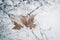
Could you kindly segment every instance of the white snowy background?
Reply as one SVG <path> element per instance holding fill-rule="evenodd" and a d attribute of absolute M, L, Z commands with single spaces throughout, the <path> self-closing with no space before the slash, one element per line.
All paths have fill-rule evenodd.
<path fill-rule="evenodd" d="M 0 40 L 60 40 L 60 0 L 0 0 Z M 14 30 L 12 29 L 14 25 L 13 24 L 10 19 L 11 18 L 15 18 L 13 17 L 19 18 L 21 14 L 22 15 L 27 15 L 31 13 L 32 14 L 37 14 L 34 21 L 35 21 L 37 25 L 35 29 L 29 30 L 31 29 L 25 28 L 25 27 L 20 30 Z"/>

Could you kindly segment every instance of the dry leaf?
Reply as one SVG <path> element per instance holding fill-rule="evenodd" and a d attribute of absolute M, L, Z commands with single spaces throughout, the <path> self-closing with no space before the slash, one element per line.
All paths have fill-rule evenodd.
<path fill-rule="evenodd" d="M 36 15 L 37 14 L 33 15 L 28 19 L 28 21 L 27 25 L 30 29 L 35 28 L 36 24 L 34 24 L 34 18 Z"/>
<path fill-rule="evenodd" d="M 35 18 L 36 14 L 29 17 L 29 20 L 28 17 L 25 16 L 21 16 L 20 21 L 18 19 L 12 19 L 12 21 L 13 21 L 15 26 L 13 29 L 16 29 L 18 30 L 22 28 L 24 24 L 26 27 L 29 27 L 30 29 L 35 28 L 36 24 L 34 24 L 34 18 Z M 21 22 L 22 22 L 23 25 L 21 25 Z M 20 24 L 16 23 L 19 22 Z M 20 21 L 22 21 L 20 22 Z M 28 19 L 28 20 L 27 19 Z"/>
<path fill-rule="evenodd" d="M 26 27 L 27 25 L 27 17 L 25 16 L 21 16 L 21 18 L 20 18 L 22 22 Z"/>
<path fill-rule="evenodd" d="M 15 22 L 14 23 L 15 27 L 11 28 L 13 29 L 17 29 L 18 30 L 22 28 L 23 27 Z"/>
<path fill-rule="evenodd" d="M 22 28 L 23 26 L 17 23 L 19 20 L 14 18 L 10 20 L 14 23 L 15 26 L 11 29 L 17 29 L 18 30 Z"/>

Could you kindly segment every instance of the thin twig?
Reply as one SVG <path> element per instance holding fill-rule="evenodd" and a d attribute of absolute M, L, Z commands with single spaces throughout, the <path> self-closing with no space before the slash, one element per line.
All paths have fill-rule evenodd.
<path fill-rule="evenodd" d="M 29 16 L 38 9 L 41 7 L 39 6 L 37 7 L 33 10 L 31 12 L 27 13 Z"/>
<path fill-rule="evenodd" d="M 34 30 L 31 30 L 32 34 L 36 37 L 37 40 L 40 40 L 35 34 L 33 31 Z"/>
<path fill-rule="evenodd" d="M 42 37 L 42 39 L 40 40 L 45 40 L 46 39 L 47 40 L 48 40 L 47 36 L 43 29 L 39 26 L 40 25 L 39 22 L 37 20 L 37 22 L 39 25 L 38 26 L 40 31 L 40 33 Z M 45 37 L 45 39 L 43 38 Z"/>

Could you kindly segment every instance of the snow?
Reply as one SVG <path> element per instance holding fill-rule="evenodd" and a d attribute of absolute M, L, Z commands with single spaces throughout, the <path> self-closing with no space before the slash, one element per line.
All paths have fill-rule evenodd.
<path fill-rule="evenodd" d="M 27 13 L 28 13 L 33 10 L 40 5 L 39 2 L 36 1 L 31 2 L 31 4 L 26 4 L 27 1 L 21 2 L 21 5 L 18 6 L 18 7 L 14 7 L 12 2 L 11 2 L 11 0 L 7 1 L 5 3 L 8 3 L 9 5 L 12 5 L 11 7 L 9 7 L 7 6 L 7 8 L 5 10 L 7 12 L 7 14 L 4 13 L 2 10 L 0 10 L 0 40 L 60 40 L 60 3 L 58 2 L 59 0 L 58 1 L 56 0 L 56 2 L 52 2 L 52 0 L 51 1 L 49 0 L 49 1 L 47 0 L 50 4 L 47 4 L 47 5 L 43 3 L 43 6 L 42 6 L 34 12 L 32 14 L 37 14 L 34 20 L 37 26 L 36 26 L 36 28 L 30 29 L 24 26 L 23 28 L 20 29 L 20 30 L 14 30 L 12 29 L 14 27 L 14 25 L 7 14 L 10 14 L 11 19 L 13 17 L 13 18 L 16 17 L 16 18 L 19 18 L 20 15 L 27 15 Z M 15 5 L 15 4 L 18 4 L 19 2 L 18 0 L 15 0 L 14 3 L 16 3 L 14 4 Z M 8 10 L 10 10 L 10 8 L 14 10 L 12 10 L 8 12 Z M 41 0 L 41 2 L 45 2 Z M 9 2 L 10 1 L 10 3 Z M 9 8 L 7 9 L 7 8 Z M 14 14 L 12 15 L 12 14 Z M 11 4 L 10 3 L 11 3 Z M 0 6 L 1 7 L 1 6 Z M 14 16 L 13 15 L 14 15 Z"/>

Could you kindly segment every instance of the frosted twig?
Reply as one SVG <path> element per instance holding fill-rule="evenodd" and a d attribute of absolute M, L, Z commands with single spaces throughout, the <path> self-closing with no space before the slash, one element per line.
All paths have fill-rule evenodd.
<path fill-rule="evenodd" d="M 35 34 L 33 31 L 34 30 L 31 30 L 32 34 L 36 37 L 37 40 L 40 40 Z"/>
<path fill-rule="evenodd" d="M 31 12 L 27 13 L 29 16 L 38 9 L 41 7 L 39 6 L 37 7 L 33 10 Z"/>
<path fill-rule="evenodd" d="M 42 37 L 42 40 L 48 40 L 48 39 L 43 29 L 39 27 L 40 33 Z"/>
<path fill-rule="evenodd" d="M 38 23 L 40 22 L 36 22 L 39 24 L 38 26 L 40 31 L 40 33 L 42 37 L 42 39 L 40 40 L 48 40 L 47 36 L 44 29 L 43 29 L 39 26 L 40 24 Z"/>

